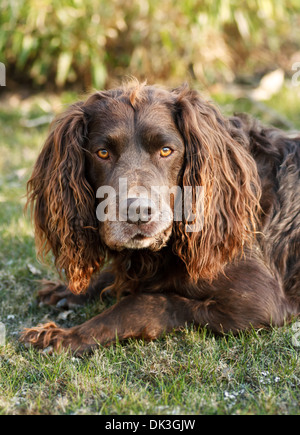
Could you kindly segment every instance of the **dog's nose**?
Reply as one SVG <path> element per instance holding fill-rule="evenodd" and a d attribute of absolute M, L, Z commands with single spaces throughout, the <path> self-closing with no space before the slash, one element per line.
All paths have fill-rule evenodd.
<path fill-rule="evenodd" d="M 154 214 L 154 207 L 152 202 L 148 198 L 138 197 L 133 198 L 129 198 L 121 203 L 120 208 L 120 214 L 121 218 L 125 220 L 129 223 L 138 224 L 149 222 L 152 218 Z"/>

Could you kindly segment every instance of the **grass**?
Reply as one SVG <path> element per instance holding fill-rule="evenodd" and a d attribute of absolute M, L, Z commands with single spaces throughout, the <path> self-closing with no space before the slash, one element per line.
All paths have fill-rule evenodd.
<path fill-rule="evenodd" d="M 294 333 L 290 326 L 265 330 L 245 332 L 236 337 L 230 334 L 217 338 L 205 329 L 187 328 L 150 343 L 132 340 L 125 344 L 117 344 L 104 349 L 100 347 L 91 357 L 75 358 L 66 353 L 48 356 L 31 349 L 27 349 L 18 343 L 18 335 L 22 329 L 50 319 L 65 327 L 82 322 L 104 309 L 103 302 L 72 310 L 66 318 L 56 308 L 38 307 L 35 300 L 39 279 L 57 277 L 54 270 L 36 262 L 32 225 L 23 213 L 25 186 L 39 149 L 46 135 L 47 127 L 28 128 L 23 126 L 24 119 L 31 119 L 45 114 L 45 103 L 60 110 L 61 102 L 69 102 L 74 97 L 67 94 L 57 98 L 35 96 L 23 102 L 13 96 L 0 105 L 1 152 L 0 157 L 0 321 L 6 324 L 8 343 L 0 348 L 0 414 L 250 414 L 299 414 L 300 384 L 299 349 L 293 346 L 292 339 Z M 240 110 L 241 101 L 223 95 L 218 102 L 227 109 Z M 281 107 L 291 109 L 294 96 L 290 95 L 281 100 Z M 299 128 L 299 110 L 297 105 L 293 111 L 294 126 Z M 279 100 L 278 96 L 272 104 L 275 109 Z M 255 107 L 248 107 L 251 111 L 255 113 Z"/>

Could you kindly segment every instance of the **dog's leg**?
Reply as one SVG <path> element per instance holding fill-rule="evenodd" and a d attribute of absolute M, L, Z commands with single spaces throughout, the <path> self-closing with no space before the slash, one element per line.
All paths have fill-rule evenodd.
<path fill-rule="evenodd" d="M 119 302 L 99 315 L 81 325 L 68 329 L 64 329 L 58 328 L 53 322 L 33 328 L 25 329 L 20 340 L 26 343 L 30 343 L 36 347 L 42 349 L 51 346 L 58 351 L 61 347 L 69 348 L 75 353 L 80 354 L 90 351 L 100 344 L 107 345 L 118 340 L 123 340 L 129 338 L 137 338 L 154 339 L 164 333 L 180 327 L 193 321 L 193 316 L 192 307 L 195 302 L 175 295 L 151 294 L 142 294 L 138 295 L 131 295 L 124 298 Z"/>
<path fill-rule="evenodd" d="M 203 282 L 198 284 L 197 291 L 201 299 L 189 299 L 174 293 L 159 294 L 143 293 L 124 297 L 121 301 L 99 315 L 81 325 L 66 329 L 60 329 L 54 323 L 50 323 L 25 330 L 21 340 L 42 349 L 51 346 L 55 349 L 70 348 L 73 352 L 82 353 L 90 351 L 99 344 L 106 345 L 119 339 L 136 338 L 154 339 L 165 333 L 192 323 L 201 326 L 207 325 L 213 332 L 220 333 L 229 331 L 236 332 L 251 327 L 255 328 L 272 325 L 280 326 L 293 314 L 293 310 L 286 298 L 280 283 L 263 264 L 252 259 L 231 266 L 227 271 L 227 276 L 223 275 L 211 284 Z"/>
<path fill-rule="evenodd" d="M 255 303 L 249 311 L 249 305 L 246 311 L 236 301 L 236 307 L 228 314 L 228 307 L 211 299 L 204 302 L 188 299 L 175 295 L 153 294 L 141 294 L 137 296 L 127 296 L 118 303 L 102 313 L 81 325 L 66 329 L 58 328 L 53 322 L 33 328 L 26 329 L 21 337 L 21 341 L 32 344 L 41 350 L 50 346 L 54 349 L 69 348 L 73 352 L 80 354 L 90 351 L 100 344 L 107 345 L 116 341 L 131 338 L 155 339 L 163 334 L 192 323 L 202 326 L 206 325 L 215 332 L 219 333 L 230 331 L 236 332 L 251 326 L 256 327 L 266 326 L 274 320 L 266 307 L 264 311 L 255 311 Z M 283 324 L 284 318 L 280 319 Z"/>

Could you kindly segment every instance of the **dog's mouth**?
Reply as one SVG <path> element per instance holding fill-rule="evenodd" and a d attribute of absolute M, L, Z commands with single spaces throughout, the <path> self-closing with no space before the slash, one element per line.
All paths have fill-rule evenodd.
<path fill-rule="evenodd" d="M 133 238 L 132 236 L 132 240 L 137 241 L 141 241 L 152 238 L 143 234 L 136 234 Z"/>
<path fill-rule="evenodd" d="M 135 249 L 139 249 L 148 248 L 152 249 L 158 245 L 160 245 L 162 241 L 164 238 L 163 234 L 161 233 L 154 235 L 147 235 L 142 233 L 138 233 L 125 242 L 123 245 L 124 248 Z"/>
<path fill-rule="evenodd" d="M 121 251 L 124 249 L 149 249 L 155 251 L 161 249 L 167 242 L 170 236 L 172 229 L 172 225 L 170 225 L 166 228 L 160 228 L 158 232 L 153 228 L 147 228 L 147 225 L 144 229 L 126 225 L 121 228 L 119 225 L 106 227 L 106 232 L 103 227 L 103 238 L 108 247 L 114 250 Z"/>

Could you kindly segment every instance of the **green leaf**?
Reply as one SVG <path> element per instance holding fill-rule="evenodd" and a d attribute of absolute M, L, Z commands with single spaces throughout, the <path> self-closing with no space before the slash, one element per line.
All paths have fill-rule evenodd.
<path fill-rule="evenodd" d="M 101 89 L 105 84 L 105 83 L 107 76 L 107 71 L 105 66 L 104 63 L 98 60 L 92 60 L 92 72 L 93 82 L 93 86 L 99 89 Z"/>
<path fill-rule="evenodd" d="M 62 87 L 65 83 L 67 79 L 70 69 L 73 57 L 73 53 L 69 52 L 64 52 L 59 55 L 57 66 L 56 82 L 57 86 Z"/>

